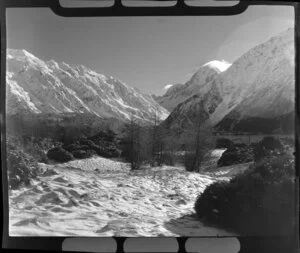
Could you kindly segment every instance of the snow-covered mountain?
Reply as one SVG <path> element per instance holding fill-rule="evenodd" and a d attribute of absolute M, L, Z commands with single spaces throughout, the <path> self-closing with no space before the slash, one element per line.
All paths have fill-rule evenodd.
<path fill-rule="evenodd" d="M 194 102 L 202 105 L 201 109 L 204 110 L 213 125 L 218 125 L 222 130 L 224 123 L 227 127 L 227 130 L 234 129 L 235 125 L 244 120 L 249 124 L 249 119 L 254 118 L 256 123 L 258 119 L 274 119 L 289 114 L 294 111 L 295 89 L 294 34 L 293 28 L 288 30 L 251 49 L 239 58 L 226 70 L 214 76 L 200 87 L 207 87 L 207 89 L 202 89 L 199 96 L 197 96 Z M 186 116 L 180 115 L 195 115 L 195 106 L 191 103 L 191 99 L 187 99 L 176 107 L 166 121 L 169 126 L 181 124 L 180 122 L 187 122 Z M 206 97 L 210 97 L 215 99 L 206 99 Z M 208 108 L 214 108 L 209 111 Z"/>
<path fill-rule="evenodd" d="M 57 114 L 66 113 L 85 113 L 97 116 L 103 118 L 115 118 L 123 120 L 129 120 L 132 116 L 141 121 L 149 121 L 156 113 L 162 121 L 168 116 L 169 112 L 157 103 L 152 96 L 143 94 L 137 89 L 129 86 L 122 82 L 112 77 L 107 77 L 81 65 L 68 64 L 64 62 L 59 63 L 52 60 L 48 61 L 44 61 L 24 50 L 7 49 L 7 73 L 6 77 L 7 83 L 7 114 L 28 113 L 32 113 L 36 114 L 51 113 Z"/>
<path fill-rule="evenodd" d="M 221 81 L 223 101 L 218 107 L 212 118 L 213 122 L 217 122 L 226 115 L 233 110 L 246 117 L 263 117 L 270 118 L 279 116 L 290 112 L 294 110 L 295 88 L 295 70 L 294 29 L 290 29 L 270 39 L 266 42 L 255 47 L 243 55 L 235 61 L 228 71 L 224 72 Z"/>
<path fill-rule="evenodd" d="M 173 111 L 177 105 L 183 102 L 187 99 L 194 95 L 198 94 L 202 94 L 208 91 L 211 87 L 211 83 L 210 81 L 214 79 L 221 73 L 231 66 L 231 64 L 225 61 L 219 61 L 215 60 L 207 63 L 200 67 L 196 73 L 192 77 L 189 81 L 184 84 L 179 84 L 169 85 L 167 90 L 164 95 L 155 98 L 158 103 L 169 111 Z"/>

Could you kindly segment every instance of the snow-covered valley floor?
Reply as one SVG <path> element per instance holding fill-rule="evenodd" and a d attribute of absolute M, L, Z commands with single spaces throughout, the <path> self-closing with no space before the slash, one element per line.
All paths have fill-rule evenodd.
<path fill-rule="evenodd" d="M 10 223 L 9 230 L 10 236 L 155 236 L 224 236 L 233 234 L 217 228 L 205 226 L 195 218 L 193 207 L 197 196 L 210 184 L 217 180 L 224 180 L 227 176 L 218 179 L 218 176 L 188 172 L 181 167 L 174 167 L 166 166 L 146 169 L 142 171 L 130 171 L 128 164 L 99 157 L 93 157 L 88 159 L 71 161 L 67 163 L 51 165 L 40 164 L 43 172 L 31 187 L 11 191 L 9 198 Z"/>

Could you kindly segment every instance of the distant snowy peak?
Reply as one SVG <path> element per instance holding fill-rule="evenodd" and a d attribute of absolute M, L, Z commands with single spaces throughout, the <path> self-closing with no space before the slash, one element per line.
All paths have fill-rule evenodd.
<path fill-rule="evenodd" d="M 57 62 L 53 60 L 47 61 L 43 61 L 25 50 L 7 49 L 7 112 L 11 114 L 20 113 L 87 113 L 106 118 L 115 118 L 123 120 L 128 120 L 133 117 L 141 121 L 150 121 L 155 113 L 162 120 L 168 116 L 168 111 L 159 105 L 151 96 L 142 94 L 138 89 L 129 86 L 119 80 L 98 73 L 82 65 L 70 64 L 63 62 Z"/>
<path fill-rule="evenodd" d="M 221 61 L 215 60 L 207 63 L 201 66 L 193 76 L 184 84 L 174 84 L 165 86 L 164 90 L 167 90 L 163 96 L 156 97 L 156 101 L 162 106 L 171 112 L 175 109 L 175 107 L 189 98 L 194 95 L 206 93 L 211 87 L 211 81 L 215 79 L 219 74 L 224 72 L 232 65 L 224 60 Z"/>
<path fill-rule="evenodd" d="M 170 89 L 173 85 L 174 87 L 174 84 L 169 84 L 167 85 L 162 89 L 166 90 Z"/>
<path fill-rule="evenodd" d="M 173 94 L 177 92 L 183 88 L 184 88 L 184 85 L 182 84 L 170 84 L 164 87 L 166 88 L 164 88 L 166 91 L 164 95 L 168 95 Z"/>
<path fill-rule="evenodd" d="M 220 61 L 216 60 L 212 60 L 214 61 L 211 61 L 207 63 L 202 66 L 203 67 L 207 66 L 219 72 L 220 73 L 226 71 L 232 64 L 224 60 Z"/>

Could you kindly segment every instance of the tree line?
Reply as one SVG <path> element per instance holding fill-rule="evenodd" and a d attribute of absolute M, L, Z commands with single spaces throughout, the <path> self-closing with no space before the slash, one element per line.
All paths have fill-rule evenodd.
<path fill-rule="evenodd" d="M 201 117 L 197 116 L 201 113 L 197 111 L 195 119 L 183 128 L 179 125 L 172 129 L 166 127 L 161 123 L 157 111 L 154 111 L 151 121 L 151 124 L 147 126 L 143 126 L 137 121 L 135 117 L 131 116 L 130 121 L 124 126 L 122 143 L 123 149 L 122 156 L 130 163 L 132 171 L 133 170 L 141 169 L 144 165 L 156 166 L 167 165 L 174 165 L 177 163 L 183 163 L 187 171 L 200 171 L 201 163 L 208 152 L 214 145 L 214 139 L 212 133 L 212 127 L 210 123 L 202 121 Z"/>

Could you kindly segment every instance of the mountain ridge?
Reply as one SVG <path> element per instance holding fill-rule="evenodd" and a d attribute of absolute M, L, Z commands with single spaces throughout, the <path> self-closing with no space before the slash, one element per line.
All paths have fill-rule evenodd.
<path fill-rule="evenodd" d="M 53 60 L 47 61 L 43 61 L 25 50 L 7 49 L 7 113 L 14 114 L 21 111 L 25 113 L 88 113 L 94 114 L 99 117 L 113 117 L 128 121 L 132 117 L 142 121 L 151 121 L 153 114 L 157 114 L 161 120 L 165 119 L 169 113 L 166 109 L 162 108 L 150 95 L 145 95 L 135 88 L 131 87 L 117 79 L 100 74 L 82 65 L 68 64 L 64 62 L 57 62 Z"/>

